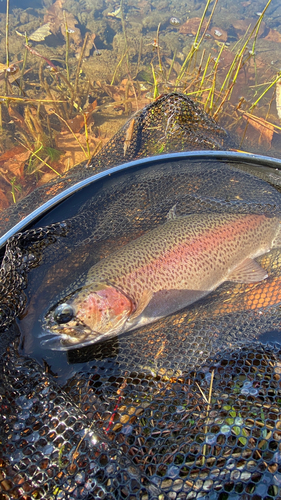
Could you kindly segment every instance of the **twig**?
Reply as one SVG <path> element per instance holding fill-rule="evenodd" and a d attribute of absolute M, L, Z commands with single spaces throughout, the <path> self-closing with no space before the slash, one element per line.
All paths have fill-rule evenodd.
<path fill-rule="evenodd" d="M 61 174 L 54 169 L 54 168 L 41 158 L 35 153 L 22 143 L 19 141 L 18 141 L 26 150 L 30 151 L 33 156 L 34 156 L 43 163 L 57 175 L 60 177 L 61 177 Z"/>
<path fill-rule="evenodd" d="M 210 383 L 208 400 L 207 411 L 207 419 L 206 424 L 204 430 L 205 434 L 207 434 L 209 422 L 209 412 L 211 408 L 211 401 L 213 384 L 214 374 L 214 369 L 211 374 L 211 379 Z M 202 465 L 206 464 L 205 463 L 206 449 L 207 447 L 206 442 L 203 447 L 202 454 Z"/>
<path fill-rule="evenodd" d="M 6 7 L 6 64 L 8 68 L 9 66 L 9 0 L 7 0 Z"/>
<path fill-rule="evenodd" d="M 129 55 L 128 43 L 127 38 L 125 22 L 123 12 L 123 0 L 121 0 L 120 6 L 121 20 L 123 33 L 124 37 L 125 47 L 126 63 L 128 76 L 132 87 L 135 98 L 137 111 L 139 109 L 138 106 L 138 101 L 137 96 L 132 77 L 131 76 L 130 70 Z"/>
<path fill-rule="evenodd" d="M 84 118 L 84 122 L 85 134 L 87 148 L 89 160 L 91 159 L 91 156 L 89 142 L 88 130 L 87 123 L 87 117 L 85 113 L 83 113 Z"/>
<path fill-rule="evenodd" d="M 152 62 L 151 61 L 152 75 L 153 73 L 154 87 L 153 98 L 155 99 L 157 98 L 159 94 L 158 89 L 158 85 L 155 73 L 154 67 Z"/>
<path fill-rule="evenodd" d="M 118 408 L 122 399 L 124 390 L 127 384 L 127 378 L 125 378 L 119 389 L 117 391 L 117 395 L 119 395 L 112 414 L 109 420 L 108 426 L 103 430 L 107 433 L 108 433 L 113 423 L 114 419 L 114 418 L 117 413 Z M 125 372 L 124 376 L 127 377 L 127 372 Z"/>
<path fill-rule="evenodd" d="M 67 22 L 65 12 L 63 9 L 64 23 L 65 23 L 66 39 L 66 53 L 65 58 L 66 68 L 67 78 L 68 82 L 70 80 L 69 69 L 68 61 L 69 57 L 69 34 Z"/>
<path fill-rule="evenodd" d="M 161 24 L 160 22 L 158 25 L 156 36 L 156 43 L 158 59 L 160 71 L 162 74 L 163 69 L 162 68 L 162 64 L 160 52 L 159 37 L 159 32 Z"/>
<path fill-rule="evenodd" d="M 127 54 L 127 51 L 125 51 L 117 65 L 114 71 L 112 79 L 110 85 L 113 85 L 114 83 L 115 78 L 117 71 L 119 67 L 122 63 L 124 59 Z"/>

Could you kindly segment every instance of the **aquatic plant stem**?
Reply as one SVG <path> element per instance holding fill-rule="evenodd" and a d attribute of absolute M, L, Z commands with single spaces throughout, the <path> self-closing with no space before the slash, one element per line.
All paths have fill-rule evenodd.
<path fill-rule="evenodd" d="M 70 108 L 72 111 L 73 107 L 77 109 L 78 107 L 75 101 L 77 94 L 78 88 L 78 84 L 80 73 L 81 68 L 83 63 L 83 57 L 85 50 L 88 38 L 88 33 L 86 33 L 79 57 L 76 72 L 74 87 L 73 89 L 69 82 L 68 83 L 72 91 L 71 93 Z"/>
<path fill-rule="evenodd" d="M 221 102 L 219 106 L 213 115 L 213 119 L 215 119 L 218 114 L 221 110 L 226 100 L 227 100 L 230 93 L 234 85 L 234 83 L 233 81 L 227 90 L 224 97 Z"/>
<path fill-rule="evenodd" d="M 209 66 L 211 55 L 212 54 L 209 54 L 205 67 L 203 73 L 199 88 L 199 90 L 201 90 L 203 86 L 205 79 L 207 71 L 207 70 Z"/>
<path fill-rule="evenodd" d="M 158 25 L 156 37 L 156 41 L 157 51 L 159 67 L 161 74 L 163 71 L 161 57 L 160 53 L 159 36 L 159 32 L 161 24 L 160 22 Z"/>
<path fill-rule="evenodd" d="M 19 85 L 22 93 L 23 95 L 22 87 L 23 89 L 23 79 L 26 66 L 27 61 L 27 57 L 28 51 L 26 47 L 25 50 L 23 59 L 23 63 L 21 71 L 20 81 L 20 85 Z M 25 40 L 27 46 L 28 44 L 28 39 L 26 33 L 25 34 Z"/>
<path fill-rule="evenodd" d="M 195 39 L 189 52 L 186 57 L 185 61 L 184 61 L 179 74 L 176 80 L 176 85 L 177 87 L 183 77 L 188 63 L 192 58 L 195 52 L 198 50 L 201 43 L 206 33 L 211 21 L 215 8 L 217 4 L 218 0 L 215 0 L 215 2 L 210 16 L 205 29 L 198 43 L 198 40 L 199 36 L 203 23 L 205 17 L 209 6 L 212 0 L 207 0 L 207 2 L 204 11 L 200 20 L 199 26 L 196 34 Z"/>
<path fill-rule="evenodd" d="M 123 12 L 123 0 L 121 0 L 120 5 L 121 22 L 122 26 L 123 36 L 124 36 L 125 50 L 126 58 L 128 67 L 129 69 L 129 53 L 127 37 L 125 22 Z"/>
<path fill-rule="evenodd" d="M 261 23 L 265 13 L 270 4 L 272 0 L 268 0 L 268 1 L 261 14 L 256 24 L 256 31 L 254 40 L 252 48 L 252 51 L 251 51 L 254 56 L 255 52 L 255 48 L 258 34 Z"/>
<path fill-rule="evenodd" d="M 67 22 L 65 12 L 63 9 L 64 23 L 65 23 L 66 41 L 66 51 L 65 58 L 66 68 L 67 78 L 68 82 L 70 80 L 69 67 L 69 62 L 68 64 L 69 58 L 69 34 Z"/>
<path fill-rule="evenodd" d="M 132 77 L 131 76 L 130 70 L 129 51 L 127 37 L 126 29 L 123 11 L 123 0 L 121 0 L 120 7 L 121 20 L 123 33 L 125 45 L 126 62 L 127 68 L 128 77 L 130 81 L 133 91 L 135 98 L 137 111 L 139 109 L 138 106 L 138 101 L 136 92 Z"/>
<path fill-rule="evenodd" d="M 6 61 L 7 69 L 9 66 L 9 0 L 7 0 L 6 7 Z"/>
<path fill-rule="evenodd" d="M 156 77 L 154 68 L 153 63 L 151 63 L 152 73 L 153 74 L 154 86 L 153 97 L 155 100 L 158 96 L 159 95 L 158 88 L 157 78 Z"/>
<path fill-rule="evenodd" d="M 177 50 L 175 50 L 172 61 L 169 68 L 167 76 L 167 81 L 169 81 L 170 75 L 173 68 L 177 53 Z"/>
<path fill-rule="evenodd" d="M 221 93 L 226 85 L 227 85 L 236 63 L 239 59 L 238 65 L 235 74 L 235 82 L 238 75 L 242 61 L 243 56 L 249 42 L 254 33 L 255 33 L 255 40 L 256 40 L 262 19 L 266 11 L 272 0 L 268 0 L 268 1 L 261 15 L 255 24 L 253 28 L 248 36 L 245 41 L 241 49 L 236 53 L 233 61 L 224 81 L 221 87 L 220 92 L 221 95 Z M 249 55 L 254 55 L 254 51 L 253 50 L 249 52 Z M 254 40 L 253 48 L 255 48 L 255 42 Z M 220 97 L 220 95 L 219 96 L 218 100 Z"/>
<path fill-rule="evenodd" d="M 270 89 L 279 81 L 281 77 L 281 73 L 278 73 L 277 77 L 275 79 L 263 92 L 260 96 L 252 105 L 249 109 L 248 111 L 250 112 L 251 111 L 256 107 L 259 102 Z"/>
<path fill-rule="evenodd" d="M 215 90 L 216 80 L 217 71 L 217 67 L 215 64 L 215 68 L 212 85 L 210 90 L 204 107 L 207 112 L 207 106 L 210 99 L 210 104 L 208 110 L 209 114 L 210 113 L 213 107 L 213 102 Z"/>
<path fill-rule="evenodd" d="M 127 51 L 125 51 L 123 55 L 122 55 L 120 60 L 116 66 L 115 70 L 114 71 L 112 79 L 110 85 L 113 85 L 114 83 L 115 77 L 118 69 L 121 65 L 124 59 L 127 54 Z"/>
<path fill-rule="evenodd" d="M 50 165 L 44 160 L 37 155 L 36 152 L 34 152 L 31 150 L 29 148 L 19 141 L 18 141 L 26 150 L 30 151 L 31 155 L 35 157 L 39 160 L 55 173 L 57 175 L 60 177 L 62 177 L 60 173 L 58 172 Z"/>
<path fill-rule="evenodd" d="M 84 119 L 84 123 L 85 135 L 87 148 L 89 160 L 91 159 L 91 155 L 89 143 L 89 139 L 87 123 L 87 117 L 85 113 L 83 113 Z"/>

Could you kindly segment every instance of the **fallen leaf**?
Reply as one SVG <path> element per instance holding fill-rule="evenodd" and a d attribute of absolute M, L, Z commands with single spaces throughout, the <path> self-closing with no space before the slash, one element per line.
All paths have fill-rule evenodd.
<path fill-rule="evenodd" d="M 50 170 L 48 172 L 44 173 L 40 179 L 37 184 L 37 186 L 41 186 L 49 182 L 53 179 L 58 177 L 56 173 Z M 56 164 L 53 161 L 52 165 L 53 169 L 54 167 L 56 171 L 63 171 L 64 169 L 64 165 Z"/>
<path fill-rule="evenodd" d="M 80 114 L 68 120 L 67 119 L 67 123 L 71 129 L 74 133 L 80 132 L 81 130 L 84 126 L 84 116 Z"/>
<path fill-rule="evenodd" d="M 201 21 L 201 18 L 197 17 L 193 17 L 195 18 L 188 19 L 184 24 L 180 26 L 179 33 L 185 34 L 189 34 L 196 35 L 197 32 Z M 207 20 L 204 19 L 202 25 L 202 30 L 204 30 L 206 28 L 207 24 Z"/>
<path fill-rule="evenodd" d="M 29 36 L 29 40 L 38 41 L 43 41 L 45 38 L 51 34 L 50 27 L 50 23 L 46 23 L 38 28 L 38 29 Z"/>
<path fill-rule="evenodd" d="M 273 135 L 274 131 L 274 127 L 273 125 L 262 118 L 251 115 L 247 114 L 249 113 L 244 113 L 243 116 L 248 122 L 248 123 L 258 131 L 260 132 L 259 140 L 259 144 L 263 144 L 265 146 L 269 148 L 271 145 Z"/>
<path fill-rule="evenodd" d="M 5 161 L 3 163 L 2 167 L 9 171 L 14 176 L 22 178 L 23 176 L 24 167 L 31 153 L 27 150 L 24 148 L 20 146 L 16 146 L 6 153 L 10 153 L 11 157 Z M 4 155 L 3 154 L 0 158 L 0 162 L 2 163 L 2 159 Z"/>
<path fill-rule="evenodd" d="M 86 58 L 90 56 L 90 53 L 93 47 L 95 47 L 95 43 L 94 41 L 96 37 L 97 36 L 93 33 L 88 36 L 83 56 L 84 57 Z M 81 48 L 81 49 L 76 52 L 76 56 L 79 58 L 82 47 Z"/>
<path fill-rule="evenodd" d="M 221 41 L 223 42 L 227 41 L 228 35 L 226 31 L 221 28 L 216 27 L 212 27 L 208 32 L 216 39 Z"/>
<path fill-rule="evenodd" d="M 65 11 L 65 19 L 64 17 L 63 8 L 63 4 L 66 0 L 56 0 L 56 2 L 49 7 L 44 17 L 44 23 L 49 25 L 50 29 L 52 33 L 57 34 L 60 30 L 65 39 L 66 37 L 65 21 L 66 21 L 68 32 L 71 37 L 76 45 L 76 49 L 82 45 L 82 38 L 80 30 L 75 26 L 78 24 L 78 20 L 74 16 L 72 13 Z"/>
<path fill-rule="evenodd" d="M 20 146 L 15 146 L 9 150 L 5 151 L 1 156 L 0 154 L 0 166 L 3 166 L 3 164 L 12 158 L 25 151 L 27 150 L 24 147 Z"/>
<path fill-rule="evenodd" d="M 249 34 L 251 30 L 254 26 L 256 22 L 256 20 L 252 19 L 245 19 L 243 20 L 234 20 L 232 21 L 232 25 L 235 29 L 237 33 L 239 36 L 243 35 L 247 32 Z M 265 22 L 263 20 L 260 25 L 259 32 L 259 36 L 260 36 L 264 33 L 266 26 Z"/>
<path fill-rule="evenodd" d="M 58 149 L 66 151 L 65 153 L 60 159 L 60 163 L 64 163 L 64 171 L 67 171 L 74 166 L 82 162 L 86 162 L 88 160 L 87 151 L 87 145 L 84 131 L 81 133 L 75 133 L 76 139 L 70 131 L 63 131 L 56 136 L 56 142 Z M 92 134 L 89 134 L 89 147 L 92 154 L 97 145 L 101 140 L 93 137 Z M 103 142 L 107 142 L 107 140 L 103 140 Z M 84 151 L 82 150 L 81 145 L 84 149 Z"/>
<path fill-rule="evenodd" d="M 224 49 L 221 55 L 220 61 L 220 67 L 227 68 L 231 65 L 235 56 L 234 51 L 233 53 L 230 49 L 224 48 Z"/>
<path fill-rule="evenodd" d="M 8 111 L 9 115 L 14 122 L 17 123 L 18 126 L 28 133 L 29 133 L 29 130 L 26 124 L 23 116 L 10 105 L 9 104 Z"/>
<path fill-rule="evenodd" d="M 4 192 L 4 190 L 0 189 L 0 211 L 1 211 L 8 207 L 10 204 L 6 195 Z"/>
<path fill-rule="evenodd" d="M 281 35 L 278 31 L 274 29 L 270 29 L 269 32 L 264 38 L 266 40 L 274 42 L 281 43 Z"/>

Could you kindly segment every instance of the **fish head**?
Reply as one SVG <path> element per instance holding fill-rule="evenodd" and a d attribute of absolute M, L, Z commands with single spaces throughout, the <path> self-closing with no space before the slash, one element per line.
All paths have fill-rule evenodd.
<path fill-rule="evenodd" d="M 115 336 L 123 331 L 126 321 L 135 309 L 135 304 L 126 294 L 114 286 L 103 283 L 94 283 L 82 287 L 67 296 L 62 300 L 53 306 L 47 313 L 43 322 L 43 334 L 40 336 L 52 335 L 52 337 L 41 341 L 41 345 L 54 350 L 68 350 L 81 347 L 101 341 Z"/>

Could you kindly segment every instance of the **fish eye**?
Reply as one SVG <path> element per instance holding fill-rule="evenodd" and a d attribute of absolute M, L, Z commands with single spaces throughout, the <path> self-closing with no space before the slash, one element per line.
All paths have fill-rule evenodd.
<path fill-rule="evenodd" d="M 74 316 L 74 312 L 72 307 L 68 304 L 66 303 L 62 303 L 64 304 L 61 304 L 55 309 L 54 314 L 54 318 L 56 322 L 60 324 L 69 322 L 73 317 Z"/>

